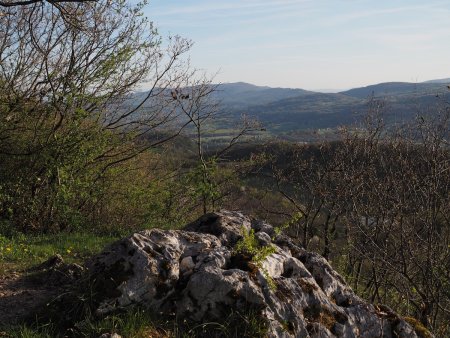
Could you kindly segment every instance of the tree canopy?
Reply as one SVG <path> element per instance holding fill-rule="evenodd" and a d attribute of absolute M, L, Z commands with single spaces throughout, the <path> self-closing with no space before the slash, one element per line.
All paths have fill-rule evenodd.
<path fill-rule="evenodd" d="M 164 40 L 150 21 L 142 13 L 142 4 L 131 5 L 123 1 L 67 2 L 61 7 L 58 2 L 39 2 L 23 6 L 8 6 L 0 17 L 0 136 L 0 209 L 3 216 L 13 219 L 23 228 L 47 228 L 54 224 L 67 224 L 66 212 L 80 214 L 88 205 L 92 208 L 101 196 L 102 185 L 120 164 L 127 162 L 152 147 L 174 137 L 191 121 L 185 117 L 187 112 L 197 111 L 210 90 L 190 67 L 185 55 L 192 45 L 192 41 L 176 36 Z M 172 97 L 171 91 L 190 87 L 189 100 Z M 164 128 L 166 134 L 150 143 L 144 139 L 146 135 L 155 133 Z M 135 92 L 146 87 L 144 92 Z"/>

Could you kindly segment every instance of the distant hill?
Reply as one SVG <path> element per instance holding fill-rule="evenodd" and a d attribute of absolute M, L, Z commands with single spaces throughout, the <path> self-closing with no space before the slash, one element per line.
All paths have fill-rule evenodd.
<path fill-rule="evenodd" d="M 254 117 L 261 121 L 270 133 L 277 136 L 302 134 L 302 131 L 322 129 L 334 129 L 339 126 L 353 123 L 358 116 L 367 111 L 368 97 L 373 96 L 386 101 L 386 122 L 395 122 L 411 118 L 424 109 L 440 102 L 436 96 L 442 97 L 449 94 L 446 79 L 429 81 L 422 83 L 394 82 L 382 83 L 348 90 L 337 93 L 321 93 L 299 89 L 262 87 L 241 82 L 223 84 L 219 86 L 215 97 L 221 101 L 222 110 L 228 114 L 228 120 L 221 120 L 221 124 L 230 126 L 234 122 L 243 114 Z"/>
<path fill-rule="evenodd" d="M 423 83 L 431 83 L 446 84 L 450 84 L 450 78 L 446 78 L 442 79 L 438 79 L 426 81 Z"/>
<path fill-rule="evenodd" d="M 381 83 L 334 93 L 315 92 L 302 89 L 284 88 L 273 88 L 266 86 L 258 86 L 242 82 L 219 84 L 213 95 L 214 99 L 220 102 L 221 115 L 216 120 L 208 135 L 209 141 L 220 143 L 240 127 L 240 119 L 242 115 L 254 118 L 260 121 L 267 131 L 266 137 L 275 136 L 299 141 L 310 140 L 318 135 L 332 133 L 339 126 L 352 124 L 367 111 L 369 98 L 373 96 L 382 100 L 386 103 L 385 121 L 390 124 L 409 119 L 424 111 L 436 111 L 433 106 L 441 104 L 444 100 L 450 101 L 450 92 L 447 87 L 450 79 L 439 79 L 420 83 L 396 82 Z M 135 100 L 147 94 L 145 92 L 135 93 L 131 100 Z M 168 96 L 171 90 L 167 89 Z"/>
<path fill-rule="evenodd" d="M 222 104 L 228 107 L 240 108 L 257 105 L 266 104 L 283 99 L 295 97 L 313 93 L 309 91 L 301 89 L 281 88 L 274 88 L 263 86 L 258 86 L 241 82 L 236 83 L 228 83 L 219 85 L 217 90 L 214 95 Z"/>
<path fill-rule="evenodd" d="M 325 128 L 333 128 L 337 126 L 337 121 L 346 124 L 350 122 L 349 120 L 356 111 L 362 109 L 364 103 L 362 100 L 341 94 L 323 93 L 318 93 L 313 92 L 299 96 L 283 99 L 264 105 L 260 105 L 249 107 L 247 111 L 248 114 L 257 117 L 271 129 L 279 131 L 286 131 L 294 129 Z"/>
<path fill-rule="evenodd" d="M 366 98 L 372 95 L 372 94 L 378 97 L 388 96 L 409 95 L 407 96 L 416 95 L 426 95 L 435 94 L 442 91 L 444 87 L 442 84 L 446 82 L 440 82 L 428 81 L 430 82 L 420 83 L 396 82 L 390 82 L 371 85 L 364 87 L 356 88 L 341 92 L 339 93 L 346 95 L 358 98 Z M 437 81 L 443 81 L 441 80 L 434 80 Z"/>

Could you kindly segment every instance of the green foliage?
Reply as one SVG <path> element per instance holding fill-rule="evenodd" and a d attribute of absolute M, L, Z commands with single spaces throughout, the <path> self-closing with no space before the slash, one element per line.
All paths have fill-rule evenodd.
<path fill-rule="evenodd" d="M 271 245 L 265 246 L 261 246 L 258 240 L 255 236 L 254 229 L 247 231 L 245 227 L 242 227 L 242 238 L 237 243 L 234 249 L 235 252 L 242 254 L 251 256 L 251 261 L 261 270 L 263 274 L 266 279 L 269 286 L 272 290 L 276 289 L 275 283 L 270 275 L 263 265 L 264 260 L 270 255 L 276 252 L 275 247 Z"/>
<path fill-rule="evenodd" d="M 216 159 L 214 157 L 208 161 L 203 162 L 205 163 L 200 163 L 190 170 L 186 177 L 187 183 L 193 187 L 193 194 L 192 194 L 194 198 L 201 198 L 205 201 L 213 201 L 220 196 L 220 191 L 216 179 L 219 169 Z"/>
<path fill-rule="evenodd" d="M 47 121 L 42 125 L 37 136 L 28 124 L 33 122 L 31 118 L 20 122 L 23 126 L 20 131 L 20 135 L 11 132 L 9 138 L 16 141 L 11 151 L 15 153 L 21 153 L 26 152 L 26 148 L 30 149 L 28 156 L 14 155 L 0 155 L 0 160 L 3 164 L 0 170 L 0 181 L 2 188 L 1 198 L 3 202 L 0 206 L 0 214 L 9 219 L 18 229 L 52 231 L 63 229 L 75 229 L 86 226 L 86 214 L 90 212 L 89 207 L 94 205 L 101 198 L 105 188 L 105 181 L 113 176 L 110 172 L 103 172 L 105 164 L 95 163 L 94 159 L 102 155 L 112 144 L 121 142 L 118 137 L 103 131 L 97 126 L 70 120 L 56 132 L 52 131 L 51 121 Z M 53 139 L 48 140 L 48 135 L 54 133 Z"/>
<path fill-rule="evenodd" d="M 216 210 L 234 198 L 232 195 L 240 184 L 235 164 L 233 163 L 219 163 L 217 158 L 213 157 L 197 164 L 188 163 L 188 171 L 183 176 L 180 182 L 183 186 L 184 193 L 188 193 L 190 196 L 191 209 L 196 209 L 196 204 L 198 207 L 199 214 Z"/>
<path fill-rule="evenodd" d="M 275 248 L 271 245 L 267 246 L 261 246 L 258 241 L 258 240 L 255 236 L 254 229 L 247 231 L 243 226 L 242 231 L 243 238 L 236 244 L 234 249 L 236 253 L 241 253 L 250 255 L 252 257 L 252 261 L 257 264 L 261 264 L 268 256 L 276 252 Z"/>
<path fill-rule="evenodd" d="M 0 19 L 6 44 L 0 45 L 0 54 L 5 56 L 0 73 L 0 221 L 6 220 L 19 231 L 39 232 L 78 231 L 95 227 L 136 227 L 145 224 L 148 204 L 142 202 L 145 194 L 150 198 L 146 180 L 139 182 L 132 181 L 130 171 L 140 171 L 140 176 L 147 176 L 148 168 L 141 168 L 136 161 L 132 167 L 129 162 L 149 154 L 145 151 L 152 146 L 143 136 L 160 128 L 169 121 L 175 123 L 173 114 L 175 102 L 165 99 L 161 93 L 150 98 L 159 101 L 154 105 L 160 108 L 142 110 L 139 97 L 136 103 L 131 94 L 141 82 L 152 82 L 155 88 L 174 88 L 191 81 L 192 73 L 187 71 L 188 65 L 183 62 L 181 55 L 190 49 L 191 42 L 175 36 L 163 50 L 160 38 L 152 23 L 143 16 L 143 3 L 131 3 L 127 1 L 110 2 L 97 0 L 94 7 L 81 4 L 77 9 L 76 22 L 67 21 L 63 15 L 54 15 L 54 8 L 44 2 L 37 12 L 29 12 L 24 5 L 8 10 Z M 115 209 L 126 210 L 128 196 L 132 206 L 127 214 L 119 216 Z M 27 43 L 33 39 L 33 31 L 40 36 L 34 44 Z M 117 186 L 124 181 L 129 185 L 118 191 Z"/>

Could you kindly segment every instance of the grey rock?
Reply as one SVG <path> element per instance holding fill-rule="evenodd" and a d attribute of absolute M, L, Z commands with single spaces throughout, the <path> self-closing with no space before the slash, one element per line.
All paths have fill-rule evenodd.
<path fill-rule="evenodd" d="M 65 263 L 61 255 L 57 254 L 47 259 L 45 262 L 29 269 L 29 272 L 40 272 L 40 279 L 45 281 L 46 285 L 57 286 L 73 283 L 79 279 L 83 273 L 84 269 L 81 265 L 75 263 L 69 264 Z"/>
<path fill-rule="evenodd" d="M 56 269 L 64 265 L 64 261 L 61 255 L 59 254 L 55 254 L 57 255 L 52 256 L 42 263 L 36 266 L 29 269 L 29 271 L 41 271 L 45 270 Z"/>
<path fill-rule="evenodd" d="M 100 254 L 92 258 L 86 265 L 94 289 L 100 296 L 96 314 L 100 316 L 135 305 L 144 306 L 158 313 L 172 315 L 194 322 L 221 321 L 231 311 L 256 311 L 267 323 L 269 337 L 418 337 L 413 328 L 399 316 L 392 312 L 387 313 L 357 297 L 343 279 L 320 255 L 308 252 L 283 235 L 276 236 L 273 227 L 266 223 L 250 219 L 238 212 L 222 211 L 205 215 L 198 220 L 186 226 L 184 230 L 145 230 L 112 244 Z M 232 250 L 242 236 L 242 228 L 255 230 L 255 236 L 261 245 L 273 245 L 275 252 L 266 258 L 259 267 L 247 257 Z M 266 279 L 271 279 L 277 288 L 271 288 L 271 282 Z"/>
<path fill-rule="evenodd" d="M 121 338 L 123 337 L 116 333 L 105 333 L 100 336 L 98 337 L 101 338 Z"/>

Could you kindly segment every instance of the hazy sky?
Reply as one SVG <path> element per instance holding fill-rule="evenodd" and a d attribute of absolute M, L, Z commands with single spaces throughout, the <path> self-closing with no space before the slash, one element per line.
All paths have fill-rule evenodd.
<path fill-rule="evenodd" d="M 193 65 L 213 73 L 219 72 L 215 82 L 233 82 L 242 81 L 262 85 L 311 89 L 341 89 L 389 81 L 419 82 L 432 79 L 450 77 L 450 0 L 278 0 L 151 0 L 145 12 L 163 34 L 178 34 L 192 39 L 195 43 L 190 54 Z"/>

